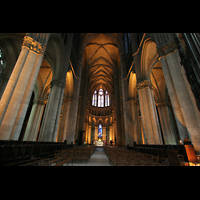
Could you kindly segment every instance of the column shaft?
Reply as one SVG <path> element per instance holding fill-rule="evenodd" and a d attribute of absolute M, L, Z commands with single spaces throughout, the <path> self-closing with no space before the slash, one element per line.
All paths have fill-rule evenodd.
<path fill-rule="evenodd" d="M 89 126 L 88 129 L 88 144 L 91 144 L 91 126 Z"/>
<path fill-rule="evenodd" d="M 8 106 L 14 90 L 20 75 L 21 71 L 26 60 L 27 56 L 29 52 L 28 48 L 22 47 L 22 49 L 20 53 L 14 68 L 11 75 L 4 92 L 1 99 L 0 110 L 0 125 L 2 121 L 5 114 L 6 110 Z"/>
<path fill-rule="evenodd" d="M 64 88 L 65 83 L 60 81 L 55 80 L 51 82 L 52 86 L 50 92 L 49 98 L 47 102 L 47 106 L 45 110 L 44 117 L 44 119 L 42 123 L 39 139 L 39 141 L 48 141 L 55 142 L 56 140 L 58 127 L 60 116 L 61 108 L 63 100 Z"/>
<path fill-rule="evenodd" d="M 148 81 L 146 80 L 139 83 L 137 84 L 138 90 L 140 107 L 141 111 L 141 115 L 143 127 L 143 134 L 144 134 L 148 144 L 162 144 L 161 133 L 159 125 L 158 118 L 156 110 L 155 102 L 153 96 L 152 90 L 150 89 L 151 85 L 152 84 Z"/>
<path fill-rule="evenodd" d="M 158 110 L 161 124 L 163 132 L 163 136 L 164 138 L 165 144 L 172 144 L 176 145 L 175 131 L 171 121 L 170 118 L 169 109 L 167 105 L 165 104 L 167 103 L 159 103 L 158 106 Z"/>
<path fill-rule="evenodd" d="M 0 132 L 0 139 L 5 140 L 13 139 L 14 140 L 18 140 L 19 136 L 22 126 L 26 112 L 37 76 L 42 60 L 46 48 L 47 47 L 32 38 L 28 36 L 25 36 L 23 42 L 22 49 L 18 59 L 12 73 L 7 86 L 4 92 L 0 106 L 1 123 Z M 46 37 L 45 42 L 48 41 L 49 34 L 46 34 L 48 37 Z"/>
<path fill-rule="evenodd" d="M 44 110 L 45 102 L 41 100 L 35 100 L 31 112 L 27 126 L 23 140 L 26 141 L 36 141 L 39 129 L 40 123 L 41 123 L 42 115 Z"/>
<path fill-rule="evenodd" d="M 180 65 L 180 59 L 177 49 L 175 52 L 168 55 L 164 57 L 161 57 L 161 62 L 168 90 L 175 116 L 175 118 L 181 139 L 183 143 L 183 141 L 186 137 L 188 138 L 189 137 L 193 144 L 196 151 L 200 152 L 200 134 L 199 136 L 200 128 L 200 115 L 197 106 L 195 102 L 194 96 L 192 92 L 184 72 L 183 66 Z"/>
<path fill-rule="evenodd" d="M 26 89 L 20 106 L 13 128 L 11 135 L 11 139 L 13 140 L 17 140 L 21 131 L 21 130 L 28 107 L 30 101 L 31 95 L 35 85 L 36 81 L 40 68 L 43 58 L 43 56 L 38 54 L 34 64 L 33 69 L 31 74 L 27 86 L 26 84 Z"/>

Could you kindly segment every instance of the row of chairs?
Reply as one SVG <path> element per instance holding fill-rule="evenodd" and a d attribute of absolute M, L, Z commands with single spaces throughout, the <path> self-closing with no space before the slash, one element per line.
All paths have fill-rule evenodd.
<path fill-rule="evenodd" d="M 79 147 L 69 149 L 59 150 L 55 151 L 55 158 L 60 158 L 58 157 L 65 158 L 70 158 L 72 163 L 85 163 L 89 160 L 90 156 L 94 153 L 94 147 L 92 146 L 87 147 L 83 147 L 79 146 Z"/>
<path fill-rule="evenodd" d="M 19 166 L 62 166 L 67 164 L 72 163 L 72 164 L 78 162 L 87 162 L 94 151 L 94 147 L 75 147 L 77 148 L 72 148 L 56 150 L 54 151 L 54 155 L 51 157 L 46 158 L 37 160 L 35 160 L 25 163 Z"/>
<path fill-rule="evenodd" d="M 46 144 L 44 145 L 50 144 L 48 145 L 52 144 L 55 144 L 55 142 L 49 142 L 37 141 L 27 141 L 13 140 L 0 140 L 0 145 L 29 145 L 42 144 Z M 58 144 L 65 144 L 67 143 L 60 142 L 56 142 Z"/>
<path fill-rule="evenodd" d="M 71 146 L 64 143 L 37 143 L 37 142 L 33 144 L 26 143 L 22 145 L 21 143 L 13 142 L 9 143 L 10 142 L 4 142 L 4 144 L 1 143 L 0 148 L 0 165 L 5 165 L 13 163 L 17 163 L 20 161 L 27 160 L 35 158 L 41 158 L 49 156 L 52 154 L 54 155 L 55 150 L 58 150 L 70 148 Z"/>
<path fill-rule="evenodd" d="M 131 151 L 124 148 L 119 147 L 117 148 L 111 148 L 107 147 L 105 151 L 107 155 L 109 158 L 110 164 L 116 166 L 168 166 L 169 164 L 169 163 L 167 158 L 162 158 L 159 162 L 159 156 L 155 155 L 152 155 L 136 151 Z"/>

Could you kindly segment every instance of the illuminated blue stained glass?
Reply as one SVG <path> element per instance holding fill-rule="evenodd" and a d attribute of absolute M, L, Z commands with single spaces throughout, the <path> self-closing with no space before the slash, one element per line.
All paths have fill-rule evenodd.
<path fill-rule="evenodd" d="M 102 126 L 103 125 L 99 124 L 98 133 L 98 137 L 102 137 Z"/>

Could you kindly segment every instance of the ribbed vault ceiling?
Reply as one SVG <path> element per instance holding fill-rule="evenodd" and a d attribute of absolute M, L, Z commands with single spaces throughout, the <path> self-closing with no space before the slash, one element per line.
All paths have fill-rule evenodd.
<path fill-rule="evenodd" d="M 99 34 L 92 38 L 90 42 L 87 45 L 85 49 L 85 60 L 88 72 L 88 81 L 89 81 L 88 85 L 89 93 L 93 93 L 94 90 L 98 87 L 106 88 L 109 92 L 112 92 L 113 88 L 113 82 L 116 69 L 116 68 L 119 64 L 119 52 L 118 48 L 115 43 L 108 35 L 101 33 L 99 33 Z M 113 34 L 116 38 L 117 36 Z"/>

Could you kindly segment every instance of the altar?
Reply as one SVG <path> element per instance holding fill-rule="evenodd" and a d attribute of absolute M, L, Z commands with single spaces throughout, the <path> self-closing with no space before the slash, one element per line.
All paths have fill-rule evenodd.
<path fill-rule="evenodd" d="M 103 142 L 101 141 L 97 141 L 96 144 L 96 146 L 103 146 Z"/>
<path fill-rule="evenodd" d="M 103 146 L 103 140 L 102 142 L 100 138 L 97 142 L 96 140 L 95 146 Z"/>

